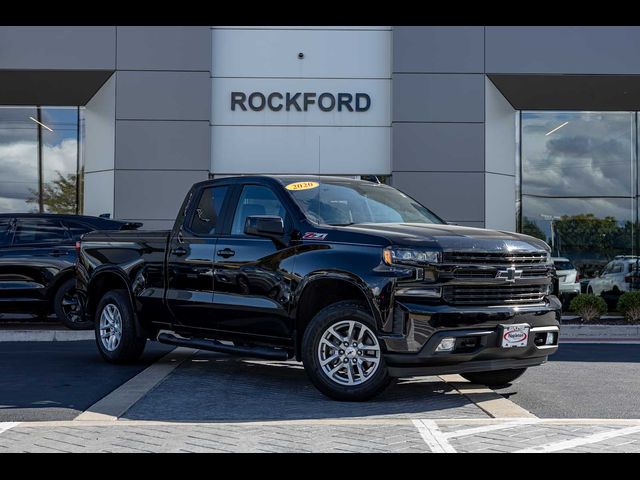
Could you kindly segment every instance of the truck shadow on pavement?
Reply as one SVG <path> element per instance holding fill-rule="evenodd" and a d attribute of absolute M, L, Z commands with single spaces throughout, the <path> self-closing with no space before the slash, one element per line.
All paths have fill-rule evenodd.
<path fill-rule="evenodd" d="M 401 380 L 377 397 L 367 402 L 338 402 L 325 397 L 310 383 L 301 364 L 294 362 L 275 362 L 245 359 L 201 351 L 192 358 L 186 361 L 124 414 L 122 419 L 172 421 L 256 421 L 339 418 L 415 418 L 419 416 L 427 418 L 472 417 L 485 416 L 480 409 L 438 377 L 419 377 Z"/>

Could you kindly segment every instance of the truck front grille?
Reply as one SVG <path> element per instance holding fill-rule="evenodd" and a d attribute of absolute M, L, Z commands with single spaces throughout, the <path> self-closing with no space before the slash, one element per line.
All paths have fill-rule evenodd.
<path fill-rule="evenodd" d="M 480 285 L 476 286 L 468 285 L 451 285 L 443 287 L 443 297 L 444 301 L 452 305 L 479 305 L 486 306 L 509 305 L 520 305 L 541 303 L 549 291 L 549 285 L 529 285 L 523 286 L 519 285 L 499 286 Z"/>
<path fill-rule="evenodd" d="M 474 264 L 478 265 L 487 264 L 496 265 L 517 264 L 538 264 L 545 263 L 547 256 L 546 252 L 486 252 L 445 252 L 443 254 L 443 262 L 454 264 Z"/>
<path fill-rule="evenodd" d="M 481 268 L 461 267 L 453 269 L 453 278 L 463 280 L 467 279 L 471 280 L 482 279 L 491 279 L 496 278 L 498 272 L 502 268 L 493 268 L 487 267 Z M 543 278 L 549 276 L 549 270 L 546 268 L 522 268 L 521 278 Z"/>

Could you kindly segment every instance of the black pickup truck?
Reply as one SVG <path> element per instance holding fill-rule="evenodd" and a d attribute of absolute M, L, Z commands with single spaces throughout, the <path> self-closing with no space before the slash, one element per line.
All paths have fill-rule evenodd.
<path fill-rule="evenodd" d="M 149 339 L 169 344 L 275 360 L 301 360 L 312 383 L 324 394 L 339 400 L 365 400 L 382 391 L 396 377 L 458 373 L 473 382 L 494 386 L 507 384 L 557 350 L 561 307 L 557 297 L 558 284 L 548 245 L 534 237 L 513 233 L 451 225 L 400 191 L 379 183 L 336 177 L 286 176 L 227 177 L 195 184 L 187 194 L 171 231 L 135 231 L 91 232 L 81 238 L 77 267 L 77 287 L 84 298 L 84 313 L 94 320 L 98 350 L 107 361 L 117 363 L 135 361 Z"/>

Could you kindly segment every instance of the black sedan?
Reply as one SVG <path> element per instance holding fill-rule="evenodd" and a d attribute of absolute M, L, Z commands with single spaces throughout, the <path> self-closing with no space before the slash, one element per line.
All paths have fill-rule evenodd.
<path fill-rule="evenodd" d="M 0 313 L 29 313 L 44 317 L 54 312 L 59 320 L 68 327 L 74 329 L 92 328 L 81 317 L 75 290 L 75 264 L 77 256 L 75 245 L 83 234 L 96 230 L 121 230 L 138 228 L 143 224 L 120 221 L 97 217 L 74 215 L 44 214 L 0 214 Z"/>

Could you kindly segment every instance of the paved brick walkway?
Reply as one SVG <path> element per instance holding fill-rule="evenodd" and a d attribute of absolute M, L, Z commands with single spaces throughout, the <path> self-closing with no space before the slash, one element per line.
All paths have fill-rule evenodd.
<path fill-rule="evenodd" d="M 634 423 L 576 423 L 564 421 L 540 421 L 488 420 L 480 423 L 470 420 L 392 419 L 387 421 L 315 422 L 225 423 L 174 423 L 117 421 L 104 424 L 83 424 L 79 422 L 63 422 L 47 424 L 20 424 L 0 433 L 0 452 L 205 452 L 424 452 L 515 452 L 519 451 L 608 452 L 640 452 L 640 420 Z"/>

